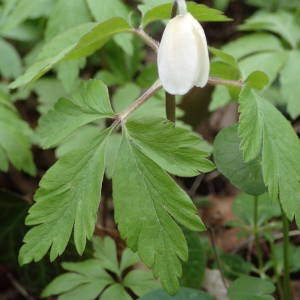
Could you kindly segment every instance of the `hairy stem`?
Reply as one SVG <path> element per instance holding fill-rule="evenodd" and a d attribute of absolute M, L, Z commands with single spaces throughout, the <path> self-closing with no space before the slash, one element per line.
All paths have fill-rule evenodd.
<path fill-rule="evenodd" d="M 156 52 L 157 52 L 159 44 L 159 43 L 148 35 L 143 29 L 139 28 L 136 28 L 132 29 L 132 32 L 138 36 L 151 48 Z"/>
<path fill-rule="evenodd" d="M 228 80 L 220 78 L 213 77 L 209 77 L 208 82 L 209 84 L 214 85 L 224 85 L 238 87 L 242 87 L 244 86 L 244 82 L 241 80 Z"/>
<path fill-rule="evenodd" d="M 158 79 L 155 83 L 138 98 L 127 108 L 122 112 L 118 115 L 115 121 L 115 125 L 117 125 L 125 121 L 131 113 L 132 113 L 136 110 L 148 100 L 154 94 L 162 87 L 160 82 Z"/>
<path fill-rule="evenodd" d="M 283 228 L 283 249 L 284 269 L 284 276 L 283 280 L 284 284 L 284 289 L 285 299 L 288 300 L 292 299 L 291 284 L 290 280 L 289 259 L 289 222 L 285 213 L 282 207 L 281 202 L 280 204 L 281 212 L 282 216 Z"/>

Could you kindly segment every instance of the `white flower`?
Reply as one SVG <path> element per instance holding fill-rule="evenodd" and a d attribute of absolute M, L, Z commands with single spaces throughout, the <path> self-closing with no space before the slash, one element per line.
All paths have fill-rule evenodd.
<path fill-rule="evenodd" d="M 178 15 L 169 21 L 164 31 L 158 51 L 157 61 L 158 65 L 158 71 L 160 80 L 163 87 L 168 93 L 181 95 L 185 94 L 194 86 L 201 87 L 205 86 L 208 80 L 209 72 L 209 58 L 206 37 L 203 28 L 195 18 L 188 12 Z"/>

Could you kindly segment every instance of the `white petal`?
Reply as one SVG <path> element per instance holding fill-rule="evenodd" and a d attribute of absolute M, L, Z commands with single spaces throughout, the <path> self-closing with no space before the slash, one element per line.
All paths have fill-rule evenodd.
<path fill-rule="evenodd" d="M 207 84 L 209 76 L 210 67 L 209 56 L 206 37 L 203 29 L 199 22 L 195 19 L 192 15 L 188 14 L 189 15 L 194 28 L 194 33 L 197 41 L 198 55 L 198 75 L 194 83 L 195 86 L 199 87 L 203 87 Z"/>
<path fill-rule="evenodd" d="M 158 70 L 161 83 L 165 90 L 171 94 L 175 94 L 182 95 L 187 93 L 194 85 L 198 78 L 199 66 L 200 64 L 198 50 L 199 52 L 199 35 L 195 33 L 194 24 L 191 20 L 191 14 L 186 14 L 184 15 L 179 15 L 169 21 L 165 29 L 158 51 Z"/>

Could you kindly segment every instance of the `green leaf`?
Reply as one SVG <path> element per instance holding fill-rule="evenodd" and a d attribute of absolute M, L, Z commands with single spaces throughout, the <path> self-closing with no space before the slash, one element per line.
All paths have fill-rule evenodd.
<path fill-rule="evenodd" d="M 300 107 L 298 97 L 300 94 L 300 86 L 298 80 L 297 81 L 298 76 L 299 66 L 298 62 L 300 61 L 300 50 L 295 50 L 290 52 L 289 51 L 288 59 L 280 75 L 281 91 L 287 102 L 287 108 L 288 112 L 291 116 L 294 119 L 300 115 Z"/>
<path fill-rule="evenodd" d="M 93 240 L 93 246 L 95 250 L 93 259 L 89 259 L 81 262 L 66 262 L 62 263 L 63 268 L 69 272 L 59 276 L 52 281 L 43 291 L 42 296 L 45 297 L 52 295 L 59 295 L 59 299 L 72 299 L 73 296 L 76 299 L 95 299 L 101 293 L 100 298 L 109 300 L 114 299 L 131 299 L 124 287 L 130 289 L 139 296 L 154 289 L 160 287 L 159 283 L 154 281 L 150 271 L 140 270 L 131 270 L 126 273 L 125 277 L 121 276 L 118 262 L 115 241 L 109 237 L 102 239 L 96 236 Z M 127 256 L 131 262 L 134 255 L 136 263 L 137 255 L 133 254 L 127 247 L 122 253 L 122 257 Z M 114 273 L 113 277 L 107 273 L 107 269 Z M 120 278 L 121 282 L 116 281 Z"/>
<path fill-rule="evenodd" d="M 9 14 L 5 20 L 4 24 L 0 28 L 0 32 L 7 32 L 13 29 L 21 23 L 28 18 L 36 18 L 44 15 L 48 15 L 52 8 L 54 1 L 52 0 L 19 0 L 15 5 L 14 9 L 11 9 Z"/>
<path fill-rule="evenodd" d="M 212 95 L 212 99 L 209 105 L 209 111 L 212 112 L 218 109 L 219 108 L 223 107 L 230 103 L 232 99 L 227 87 L 225 86 L 219 85 L 215 87 Z"/>
<path fill-rule="evenodd" d="M 163 121 L 159 119 L 155 119 L 141 122 L 135 121 L 127 122 L 126 126 L 130 136 L 143 153 L 154 161 L 161 167 L 171 173 L 180 176 L 195 176 L 202 172 L 208 172 L 214 169 L 213 163 L 206 158 L 210 153 L 208 145 L 200 136 L 195 134 L 189 130 L 182 128 L 177 128 L 170 122 Z"/>
<path fill-rule="evenodd" d="M 120 41 L 120 37 L 125 37 L 130 33 L 123 33 L 123 34 L 115 36 L 115 40 L 108 42 L 105 48 L 101 53 L 100 59 L 104 60 L 106 65 L 106 69 L 111 70 L 116 84 L 119 82 L 122 84 L 135 82 L 136 78 L 135 77 L 137 73 L 141 68 L 145 55 L 144 43 L 136 36 L 130 34 L 131 38 L 131 47 L 130 52 L 125 44 L 121 47 L 116 41 Z M 126 47 L 126 51 L 125 52 L 124 47 Z"/>
<path fill-rule="evenodd" d="M 103 238 L 105 239 L 95 238 L 93 241 L 94 248 L 95 252 L 94 255 L 101 264 L 102 267 L 115 273 L 120 276 L 121 272 L 119 266 L 117 255 L 117 251 L 115 241 L 109 237 Z"/>
<path fill-rule="evenodd" d="M 130 21 L 130 12 L 126 5 L 124 4 L 122 0 L 110 0 L 104 5 L 97 0 L 86 0 L 92 15 L 97 22 L 103 22 L 113 17 L 119 17 L 125 19 L 126 21 Z M 113 38 L 119 46 L 127 53 L 130 55 L 133 55 L 132 35 L 123 34 L 121 35 L 117 35 Z"/>
<path fill-rule="evenodd" d="M 16 88 L 29 83 L 39 78 L 40 77 L 52 68 L 59 62 L 70 59 L 78 59 L 90 55 L 103 46 L 114 34 L 131 30 L 130 29 L 130 25 L 123 19 L 119 18 L 114 18 L 102 23 L 89 23 L 80 25 L 70 29 L 56 37 L 44 45 L 34 64 L 29 67 L 23 75 L 17 78 L 14 82 L 10 84 L 10 88 Z"/>
<path fill-rule="evenodd" d="M 141 0 L 138 2 L 144 3 L 139 5 L 138 4 L 138 9 L 139 9 L 143 16 L 150 10 L 156 7 L 158 3 L 157 0 Z M 172 0 L 160 0 L 159 3 L 159 4 L 163 4 L 173 2 Z"/>
<path fill-rule="evenodd" d="M 242 92 L 239 99 L 240 105 L 240 117 L 239 134 L 241 138 L 241 147 L 243 150 L 245 160 L 250 161 L 261 155 L 261 162 L 264 181 L 268 189 L 271 198 L 275 200 L 280 200 L 285 211 L 289 218 L 295 216 L 298 224 L 300 224 L 300 207 L 299 203 L 300 195 L 300 185 L 299 181 L 300 175 L 300 164 L 299 160 L 300 150 L 300 143 L 296 134 L 290 124 L 278 110 L 271 104 L 263 99 L 246 86 Z"/>
<path fill-rule="evenodd" d="M 159 288 L 160 286 L 159 282 L 153 280 L 153 277 L 151 272 L 143 270 L 131 270 L 125 277 L 123 282 L 124 286 L 125 286 L 133 291 L 137 296 L 141 296 Z"/>
<path fill-rule="evenodd" d="M 214 298 L 208 294 L 198 290 L 187 288 L 181 288 L 175 296 L 172 296 L 168 294 L 163 290 L 162 289 L 154 291 L 144 296 L 139 298 L 139 300 L 170 300 L 174 299 L 175 300 L 195 300 L 193 299 L 202 300 L 214 300 Z"/>
<path fill-rule="evenodd" d="M 46 297 L 53 294 L 53 295 L 66 292 L 73 289 L 79 285 L 85 284 L 85 283 L 89 281 L 83 276 L 79 274 L 73 273 L 67 273 L 61 275 L 57 277 L 44 289 L 42 293 L 42 297 Z"/>
<path fill-rule="evenodd" d="M 47 27 L 45 32 L 45 36 L 46 40 L 50 40 L 57 35 L 71 28 L 81 24 L 86 23 L 91 21 L 91 16 L 85 0 L 74 0 L 70 1 L 58 0 L 55 5 L 50 15 L 47 23 Z"/>
<path fill-rule="evenodd" d="M 35 82 L 31 87 L 34 92 L 38 95 L 38 100 L 39 104 L 38 109 L 41 114 L 45 114 L 46 113 L 52 108 L 59 98 L 66 97 L 67 95 L 60 81 L 55 78 L 42 78 Z"/>
<path fill-rule="evenodd" d="M 230 1 L 231 0 L 214 0 L 213 3 L 214 3 L 214 7 L 220 10 L 224 11 L 228 8 Z"/>
<path fill-rule="evenodd" d="M 249 87 L 256 89 L 262 89 L 269 83 L 269 79 L 267 75 L 263 72 L 259 71 L 254 71 L 248 76 L 245 82 L 246 82 Z"/>
<path fill-rule="evenodd" d="M 61 294 L 59 299 L 70 300 L 95 299 L 108 284 L 114 283 L 110 275 L 106 271 L 101 268 L 101 264 L 95 259 L 92 259 L 81 262 L 73 263 L 63 263 L 63 268 L 71 272 L 61 275 L 57 277 L 43 290 L 42 295 L 44 297 Z"/>
<path fill-rule="evenodd" d="M 189 198 L 160 167 L 143 153 L 130 137 L 126 129 L 124 127 L 123 139 L 119 151 L 118 160 L 113 175 L 113 194 L 115 210 L 115 218 L 118 224 L 122 237 L 126 239 L 129 246 L 134 251 L 138 251 L 139 256 L 148 266 L 153 268 L 155 277 L 160 277 L 163 286 L 171 293 L 175 293 L 179 286 L 178 278 L 181 274 L 181 268 L 180 259 L 185 260 L 187 259 L 188 250 L 183 233 L 175 222 L 176 221 L 192 230 L 203 230 L 204 226 L 199 217 L 196 216 L 196 210 Z"/>
<path fill-rule="evenodd" d="M 109 19 L 113 16 L 122 18 L 128 21 L 129 21 L 129 10 L 126 6 L 122 0 L 111 0 L 106 2 L 104 6 L 100 1 L 96 0 L 86 0 L 92 15 L 93 15 L 94 19 L 99 22 L 103 22 Z"/>
<path fill-rule="evenodd" d="M 238 68 L 238 66 L 236 58 L 230 54 L 223 51 L 219 49 L 213 47 L 209 47 L 209 51 L 215 56 L 214 59 L 215 60 L 219 59 L 218 58 L 222 61 L 234 67 Z"/>
<path fill-rule="evenodd" d="M 239 67 L 233 57 L 221 51 L 215 51 L 216 55 L 217 53 L 219 54 L 217 59 L 214 59 L 211 63 L 210 72 L 210 76 L 220 78 L 231 80 L 240 80 L 242 76 L 241 75 L 241 71 L 240 73 Z M 230 97 L 234 100 L 238 97 L 240 91 L 240 87 L 236 87 L 229 86 L 225 87 L 228 89 Z"/>
<path fill-rule="evenodd" d="M 139 258 L 137 254 L 131 251 L 131 249 L 127 248 L 123 251 L 120 264 L 120 270 L 123 272 L 129 267 L 134 265 L 139 262 Z"/>
<path fill-rule="evenodd" d="M 188 10 L 195 18 L 202 22 L 222 22 L 231 21 L 231 19 L 223 15 L 223 12 L 215 9 L 210 8 L 204 5 L 193 2 L 188 2 L 187 4 Z M 171 15 L 172 7 L 173 3 L 167 3 L 155 7 L 147 11 L 143 17 L 142 22 L 142 26 L 145 27 L 150 23 L 155 21 L 160 20 L 170 19 Z"/>
<path fill-rule="evenodd" d="M 275 51 L 279 51 L 279 52 L 283 50 L 282 44 L 279 38 L 269 33 L 262 33 L 258 32 L 258 33 L 249 34 L 230 42 L 223 47 L 222 50 L 234 56 L 238 60 L 249 55 L 262 52 Z"/>
<path fill-rule="evenodd" d="M 0 38 L 0 54 L 1 52 L 0 61 L 0 72 L 3 78 L 15 78 L 22 73 L 22 64 L 21 59 L 18 53 L 12 45 L 4 40 L 4 39 Z"/>
<path fill-rule="evenodd" d="M 158 77 L 158 73 L 156 64 L 152 63 L 153 64 L 149 64 L 142 69 L 137 79 L 137 83 L 140 87 L 145 88 L 149 88 Z"/>
<path fill-rule="evenodd" d="M 275 288 L 272 282 L 264 280 L 259 278 L 243 276 L 238 279 L 229 287 L 228 291 L 228 295 L 230 300 L 270 300 L 275 299 L 269 295 L 275 291 Z"/>
<path fill-rule="evenodd" d="M 101 300 L 108 300 L 117 299 L 132 300 L 132 297 L 128 295 L 128 294 L 122 285 L 118 283 L 116 283 L 105 289 L 105 290 L 101 295 Z"/>
<path fill-rule="evenodd" d="M 27 213 L 29 206 L 24 199 L 16 195 L 6 192 L 0 190 L 0 224 L 1 228 L 0 235 L 0 262 L 6 264 L 15 264 L 16 262 L 21 241 L 25 231 L 24 224 L 25 217 Z"/>
<path fill-rule="evenodd" d="M 287 52 L 262 52 L 257 54 L 249 56 L 243 59 L 239 62 L 239 66 L 242 74 L 243 79 L 246 79 L 252 73 L 256 71 L 264 72 L 268 76 L 269 80 L 269 84 L 273 83 L 286 61 L 287 57 Z"/>
<path fill-rule="evenodd" d="M 56 145 L 72 133 L 78 128 L 90 122 L 108 117 L 112 117 L 114 114 L 111 107 L 107 88 L 101 81 L 95 80 L 90 80 L 83 83 L 77 92 L 73 95 L 72 100 L 60 99 L 55 105 L 53 110 L 51 110 L 45 115 L 40 118 L 38 132 L 41 137 L 41 144 L 46 148 Z"/>
<path fill-rule="evenodd" d="M 101 129 L 104 129 L 104 126 L 99 126 L 98 122 L 97 124 L 93 124 L 84 126 L 78 129 L 71 135 L 58 146 L 55 151 L 56 156 L 59 158 L 74 150 L 80 144 L 88 142 L 95 136 L 98 134 Z M 110 137 L 109 135 L 107 138 L 106 145 L 107 148 L 107 143 Z"/>
<path fill-rule="evenodd" d="M 67 93 L 70 93 L 74 91 L 80 85 L 80 81 L 79 77 L 80 69 L 84 67 L 86 62 L 85 58 L 78 60 L 74 60 L 64 61 L 60 63 L 57 67 L 57 75 L 58 79 L 62 82 L 64 89 Z"/>
<path fill-rule="evenodd" d="M 299 257 L 300 253 L 300 247 L 294 246 L 293 244 L 289 244 L 288 252 L 289 258 L 289 269 L 291 273 L 298 272 L 300 269 L 300 265 L 298 257 Z M 280 244 L 275 244 L 274 250 L 273 254 L 275 259 L 274 260 L 275 265 L 273 265 L 276 269 L 279 274 L 283 274 L 284 270 L 284 246 L 281 242 Z"/>
<path fill-rule="evenodd" d="M 255 195 L 259 195 L 265 192 L 266 188 L 263 181 L 261 165 L 259 159 L 255 159 L 249 162 L 245 162 L 243 158 L 243 154 L 239 146 L 241 141 L 238 135 L 238 128 L 236 123 L 220 131 L 214 142 L 214 160 L 219 171 L 231 181 L 235 186 L 249 194 Z"/>
<path fill-rule="evenodd" d="M 1 170 L 6 171 L 8 166 L 8 159 L 13 165 L 13 166 L 19 170 L 22 170 L 26 172 L 31 175 L 35 175 L 36 169 L 34 164 L 32 155 L 31 150 L 31 143 L 30 139 L 32 136 L 32 132 L 26 123 L 21 119 L 16 110 L 12 104 L 9 96 L 4 93 L 0 92 L 0 143 L 1 165 L 0 163 Z"/>
<path fill-rule="evenodd" d="M 108 138 L 107 140 L 106 149 L 106 176 L 111 179 L 114 172 L 114 170 L 116 163 L 118 155 L 119 148 L 122 140 L 122 138 L 121 134 L 116 134 L 112 133 Z"/>
<path fill-rule="evenodd" d="M 188 261 L 183 264 L 183 273 L 181 279 L 181 286 L 183 286 L 198 289 L 202 282 L 204 277 L 207 260 L 206 253 L 202 242 L 200 237 L 198 233 L 192 232 L 193 231 L 184 230 L 184 233 L 187 240 L 188 246 Z"/>
<path fill-rule="evenodd" d="M 233 211 L 235 215 L 243 221 L 246 225 L 254 226 L 253 220 L 255 203 L 254 197 L 246 194 L 239 194 L 235 199 L 233 205 Z M 280 208 L 278 203 L 271 199 L 267 193 L 264 194 L 257 197 L 258 201 L 258 215 L 257 222 L 259 226 L 263 225 L 271 219 L 275 217 L 279 217 L 281 214 Z"/>
<path fill-rule="evenodd" d="M 49 169 L 40 182 L 40 186 L 35 195 L 36 202 L 31 208 L 28 216 L 26 220 L 26 225 L 35 225 L 26 235 L 24 239 L 24 244 L 20 251 L 20 263 L 25 264 L 33 260 L 38 261 L 46 254 L 49 248 L 51 248 L 50 257 L 52 261 L 65 250 L 73 229 L 75 245 L 78 252 L 82 253 L 86 244 L 86 240 L 91 238 L 94 230 L 100 198 L 101 186 L 105 166 L 104 159 L 104 147 L 106 138 L 110 132 L 110 128 L 105 131 L 100 132 L 84 144 L 80 144 L 72 151 L 63 156 Z"/>
<path fill-rule="evenodd" d="M 8 171 L 9 165 L 8 157 L 7 156 L 4 149 L 3 149 L 1 145 L 0 148 L 0 170 L 6 172 Z"/>
<path fill-rule="evenodd" d="M 253 269 L 253 265 L 250 263 L 246 261 L 240 256 L 232 254 L 226 253 L 221 253 L 220 258 L 222 265 L 224 271 L 223 271 L 226 277 L 232 280 L 236 279 L 238 276 L 245 275 L 249 274 Z"/>
<path fill-rule="evenodd" d="M 296 48 L 298 43 L 300 39 L 300 26 L 297 22 L 293 14 L 287 11 L 282 10 L 275 12 L 259 11 L 252 16 L 246 20 L 245 24 L 241 25 L 239 29 L 246 30 L 265 30 L 270 31 L 279 35 L 289 43 L 292 48 Z"/>

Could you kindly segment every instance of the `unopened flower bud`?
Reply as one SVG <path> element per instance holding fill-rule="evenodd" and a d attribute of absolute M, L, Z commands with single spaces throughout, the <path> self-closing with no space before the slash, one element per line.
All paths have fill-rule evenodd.
<path fill-rule="evenodd" d="M 159 77 L 163 88 L 169 93 L 175 95 L 182 95 L 187 93 L 193 86 L 204 87 L 207 83 L 209 75 L 209 58 L 206 37 L 203 29 L 199 22 L 189 13 L 186 13 L 178 15 L 169 21 L 164 31 L 158 51 L 158 57 L 157 57 Z"/>

